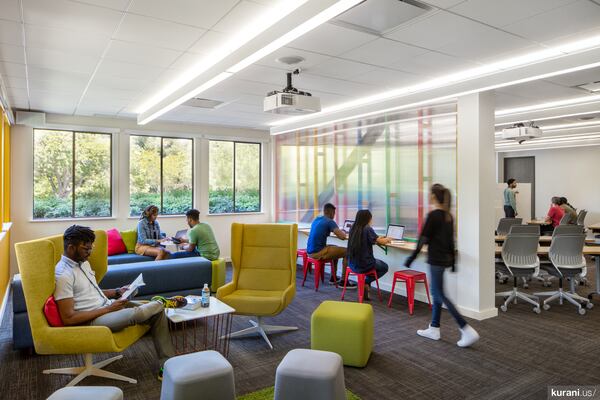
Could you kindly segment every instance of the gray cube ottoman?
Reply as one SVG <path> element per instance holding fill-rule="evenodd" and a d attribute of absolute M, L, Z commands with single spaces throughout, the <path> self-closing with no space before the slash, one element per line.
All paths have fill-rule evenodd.
<path fill-rule="evenodd" d="M 123 392 L 118 387 L 102 386 L 72 386 L 70 387 L 65 387 L 53 393 L 47 400 L 80 400 L 84 399 L 103 400 L 123 400 Z"/>
<path fill-rule="evenodd" d="M 161 395 L 161 400 L 196 400 L 200 398 L 204 400 L 235 400 L 235 392 L 233 368 L 229 362 L 219 353 L 215 351 L 203 351 L 174 357 L 167 360 L 164 365 Z"/>
<path fill-rule="evenodd" d="M 277 368 L 275 384 L 275 400 L 346 400 L 343 369 L 343 361 L 341 356 L 335 353 L 326 351 L 303 349 L 296 349 L 289 351 Z"/>

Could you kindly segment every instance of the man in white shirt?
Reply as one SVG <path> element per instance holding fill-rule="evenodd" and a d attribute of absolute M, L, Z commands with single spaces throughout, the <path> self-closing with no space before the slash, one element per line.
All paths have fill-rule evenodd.
<path fill-rule="evenodd" d="M 74 225 L 65 230 L 63 241 L 64 245 L 64 253 L 55 268 L 56 285 L 54 295 L 64 326 L 86 324 L 100 326 L 106 326 L 115 332 L 137 324 L 146 324 L 151 325 L 151 332 L 161 367 L 167 359 L 175 354 L 172 344 L 162 303 L 154 301 L 143 304 L 120 298 L 127 287 L 115 289 L 102 290 L 98 285 L 94 272 L 87 260 L 92 252 L 95 235 L 90 228 Z M 162 367 L 159 373 L 159 379 L 162 379 Z"/>

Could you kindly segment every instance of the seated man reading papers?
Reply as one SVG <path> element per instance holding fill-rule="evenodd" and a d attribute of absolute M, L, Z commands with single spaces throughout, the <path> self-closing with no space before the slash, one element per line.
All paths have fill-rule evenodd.
<path fill-rule="evenodd" d="M 161 367 L 167 359 L 175 354 L 172 344 L 167 322 L 162 303 L 158 301 L 151 301 L 145 304 L 137 303 L 121 298 L 127 287 L 105 290 L 100 289 L 97 283 L 94 272 L 87 260 L 92 252 L 95 235 L 93 231 L 87 227 L 73 225 L 64 232 L 64 253 L 55 268 L 56 286 L 54 296 L 64 325 L 81 325 L 85 324 L 101 326 L 106 326 L 115 332 L 136 324 L 151 324 L 151 332 Z M 159 373 L 159 379 L 162 379 L 162 367 Z"/>

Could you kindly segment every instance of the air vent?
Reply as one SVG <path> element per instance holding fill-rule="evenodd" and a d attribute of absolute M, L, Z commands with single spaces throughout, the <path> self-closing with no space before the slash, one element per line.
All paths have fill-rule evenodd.
<path fill-rule="evenodd" d="M 202 98 L 193 98 L 181 104 L 184 106 L 207 109 L 215 109 L 225 103 L 222 101 L 208 99 Z"/>
<path fill-rule="evenodd" d="M 600 81 L 596 81 L 596 82 L 589 83 L 576 86 L 578 88 L 580 88 L 592 93 L 600 92 Z"/>
<path fill-rule="evenodd" d="M 366 0 L 330 21 L 331 23 L 348 28 L 376 35 L 381 36 L 412 20 L 425 14 L 434 8 L 430 6 L 413 0 Z"/>

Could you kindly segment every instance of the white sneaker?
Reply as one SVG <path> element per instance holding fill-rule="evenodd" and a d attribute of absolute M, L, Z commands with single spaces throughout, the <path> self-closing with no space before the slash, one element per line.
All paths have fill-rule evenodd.
<path fill-rule="evenodd" d="M 433 327 L 430 325 L 428 329 L 424 330 L 417 330 L 417 334 L 420 336 L 430 339 L 435 340 L 440 340 L 441 336 L 439 327 Z"/>
<path fill-rule="evenodd" d="M 478 341 L 480 337 L 476 330 L 469 325 L 465 325 L 464 327 L 460 329 L 461 333 L 461 339 L 456 343 L 460 347 L 468 347 L 472 345 Z"/>

